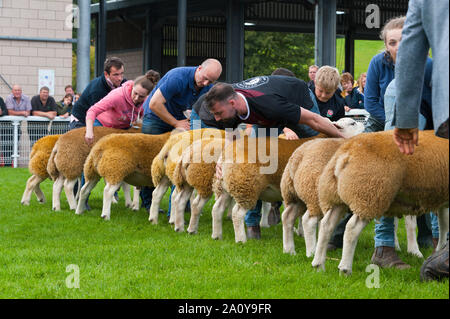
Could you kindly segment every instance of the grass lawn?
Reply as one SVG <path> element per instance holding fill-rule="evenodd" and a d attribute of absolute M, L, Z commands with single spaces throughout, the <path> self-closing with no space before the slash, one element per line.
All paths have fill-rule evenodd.
<path fill-rule="evenodd" d="M 367 72 L 369 64 L 372 58 L 377 54 L 384 51 L 384 42 L 380 40 L 355 40 L 355 58 L 354 77 L 356 81 L 361 73 Z M 336 38 L 336 66 L 341 74 L 345 68 L 345 38 Z"/>
<path fill-rule="evenodd" d="M 112 206 L 111 221 L 101 220 L 102 182 L 95 188 L 91 195 L 90 205 L 92 209 L 79 217 L 69 210 L 63 194 L 62 199 L 62 212 L 51 211 L 51 182 L 47 180 L 41 185 L 48 202 L 38 204 L 34 195 L 30 207 L 21 206 L 20 201 L 29 173 L 26 168 L 0 168 L 0 298 L 196 298 L 231 299 L 236 298 L 293 299 L 314 298 L 318 299 L 339 298 L 449 298 L 449 281 L 423 283 L 418 279 L 422 260 L 406 254 L 406 238 L 403 219 L 400 223 L 399 234 L 402 251 L 399 256 L 413 267 L 407 270 L 379 269 L 379 288 L 368 288 L 365 281 L 374 273 L 365 271 L 373 251 L 373 222 L 368 225 L 361 235 L 356 251 L 352 277 L 340 276 L 337 268 L 342 250 L 329 253 L 325 272 L 316 272 L 311 266 L 312 258 L 306 258 L 303 238 L 295 236 L 297 255 L 293 256 L 282 253 L 282 228 L 281 223 L 269 229 L 262 229 L 262 239 L 258 241 L 252 240 L 244 244 L 235 244 L 231 221 L 224 219 L 224 235 L 222 241 L 211 240 L 211 214 L 212 202 L 208 203 L 199 225 L 199 234 L 175 233 L 164 216 L 160 215 L 159 225 L 151 225 L 148 221 L 148 213 L 144 210 L 133 212 L 125 208 L 123 201 L 123 192 L 119 193 L 122 202 Z M 79 288 L 67 288 L 66 279 L 74 274 L 72 269 L 66 272 L 68 265 L 77 265 L 80 275 Z M 167 210 L 167 193 L 162 208 Z M 422 252 L 427 256 L 431 254 L 431 248 Z"/>

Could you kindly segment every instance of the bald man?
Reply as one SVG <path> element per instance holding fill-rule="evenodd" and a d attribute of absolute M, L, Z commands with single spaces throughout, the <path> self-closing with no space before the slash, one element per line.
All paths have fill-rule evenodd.
<path fill-rule="evenodd" d="M 14 84 L 12 88 L 11 94 L 6 98 L 5 103 L 8 110 L 8 114 L 14 116 L 24 116 L 26 117 L 30 115 L 32 108 L 30 98 L 22 93 L 22 89 L 20 85 Z"/>
<path fill-rule="evenodd" d="M 222 70 L 221 64 L 217 59 L 209 58 L 202 62 L 201 65 L 192 67 L 179 67 L 172 69 L 163 76 L 148 97 L 144 103 L 144 117 L 142 127 L 142 133 L 149 134 L 162 134 L 171 131 L 176 128 L 184 130 L 190 130 L 189 120 L 184 116 L 183 111 L 190 109 L 200 96 L 208 92 L 214 82 L 220 77 Z M 144 207 L 150 209 L 152 188 L 144 187 L 140 193 Z"/>

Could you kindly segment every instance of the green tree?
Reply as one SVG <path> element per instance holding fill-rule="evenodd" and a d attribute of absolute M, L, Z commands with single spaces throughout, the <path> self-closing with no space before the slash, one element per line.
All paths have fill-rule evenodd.
<path fill-rule="evenodd" d="M 314 64 L 314 34 L 306 34 L 279 32 L 267 32 L 245 31 L 244 79 L 260 75 L 269 75 L 277 68 L 281 67 L 289 69 L 299 78 L 309 82 L 308 73 L 308 69 L 309 65 Z"/>

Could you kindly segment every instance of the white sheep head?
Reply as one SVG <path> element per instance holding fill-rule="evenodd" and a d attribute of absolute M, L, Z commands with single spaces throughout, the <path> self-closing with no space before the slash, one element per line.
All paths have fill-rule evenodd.
<path fill-rule="evenodd" d="M 347 138 L 349 138 L 361 133 L 364 131 L 364 125 L 362 122 L 358 122 L 353 119 L 348 117 L 345 117 L 333 122 L 334 126 L 337 127 L 340 132 Z"/>

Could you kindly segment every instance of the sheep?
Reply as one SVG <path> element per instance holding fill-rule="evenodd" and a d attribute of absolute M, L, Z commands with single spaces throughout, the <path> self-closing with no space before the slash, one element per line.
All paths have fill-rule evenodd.
<path fill-rule="evenodd" d="M 212 183 L 216 199 L 212 212 L 213 218 L 213 239 L 220 239 L 222 235 L 222 215 L 225 207 L 233 197 L 236 202 L 232 212 L 232 216 L 236 242 L 247 242 L 244 225 L 244 217 L 247 211 L 255 206 L 258 199 L 269 202 L 282 200 L 280 188 L 281 176 L 289 158 L 297 147 L 310 140 L 327 136 L 322 134 L 313 137 L 291 140 L 269 137 L 252 139 L 252 143 L 249 145 L 250 138 L 244 137 L 243 141 L 232 143 L 224 148 L 225 160 L 219 160 L 218 165 L 222 165 L 222 178 Z M 357 122 L 350 118 L 346 118 L 334 123 L 343 134 L 351 136 Z M 277 163 L 276 171 L 272 165 L 267 166 L 263 161 L 273 162 Z M 236 157 L 237 161 L 228 161 Z M 250 161 L 251 156 L 255 157 Z"/>
<path fill-rule="evenodd" d="M 191 130 L 176 134 L 172 134 L 171 136 L 154 159 L 151 168 L 152 181 L 155 188 L 152 194 L 152 201 L 149 213 L 149 221 L 154 224 L 158 224 L 158 216 L 159 206 L 161 201 L 169 186 L 171 186 L 171 181 L 168 177 L 172 175 L 178 160 L 181 156 L 183 151 L 194 141 L 201 138 L 216 137 L 220 138 L 225 136 L 225 131 L 216 129 L 206 128 L 205 129 Z M 171 212 L 169 223 L 173 224 L 175 220 L 175 214 Z M 177 190 L 175 189 L 172 199 L 176 196 Z"/>
<path fill-rule="evenodd" d="M 111 134 L 98 141 L 93 147 L 86 160 L 84 167 L 84 173 L 86 182 L 81 190 L 76 212 L 79 215 L 83 213 L 85 209 L 85 201 L 89 193 L 103 176 L 106 184 L 104 189 L 103 198 L 103 207 L 101 217 L 106 220 L 110 220 L 110 208 L 113 196 L 123 182 L 136 186 L 153 186 L 151 172 L 151 168 L 152 162 L 170 136 L 170 132 L 158 135 L 152 135 L 139 133 L 133 134 Z"/>
<path fill-rule="evenodd" d="M 170 179 L 177 189 L 177 196 L 172 198 L 172 205 L 176 204 L 175 213 L 175 231 L 184 231 L 184 212 L 186 204 L 194 189 L 197 191 L 197 195 L 191 203 L 191 216 L 189 226 L 187 230 L 190 234 L 196 233 L 198 229 L 199 217 L 203 207 L 212 196 L 212 183 L 216 168 L 217 161 L 222 152 L 225 141 L 223 138 L 213 138 L 209 139 L 202 139 L 194 141 L 182 154 L 181 158 L 177 162 L 173 173 Z"/>
<path fill-rule="evenodd" d="M 316 139 L 305 143 L 301 146 L 292 154 L 284 171 L 281 181 L 281 191 L 285 207 L 282 218 L 283 224 L 283 252 L 288 253 L 295 254 L 293 235 L 293 224 L 298 215 L 303 215 L 303 222 L 306 251 L 306 256 L 310 257 L 314 254 L 316 243 L 316 228 L 318 221 L 323 215 L 319 205 L 317 186 L 319 177 L 323 169 L 335 152 L 345 141 L 344 139 L 335 139 Z M 405 216 L 405 224 L 407 232 L 408 244 L 408 252 L 422 258 L 423 256 L 419 250 L 415 234 L 416 224 L 415 216 Z M 396 249 L 400 250 L 397 236 L 395 236 Z M 364 128 L 361 124 L 361 133 Z"/>
<path fill-rule="evenodd" d="M 436 137 L 432 131 L 419 131 L 420 143 L 413 155 L 408 156 L 400 153 L 392 138 L 392 131 L 372 133 L 363 133 L 344 143 L 335 153 L 324 169 L 319 179 L 318 187 L 320 208 L 325 214 L 320 224 L 318 242 L 312 266 L 320 270 L 325 270 L 326 249 L 328 241 L 334 228 L 347 207 L 354 213 L 347 224 L 344 235 L 342 258 L 338 267 L 341 273 L 350 275 L 352 271 L 352 266 L 357 240 L 360 233 L 370 220 L 384 216 L 400 217 L 406 212 L 412 215 L 418 215 L 432 211 L 437 212 L 439 221 L 440 237 L 436 250 L 442 249 L 445 244 L 445 236 L 448 231 L 449 163 L 449 144 L 448 140 Z"/>
<path fill-rule="evenodd" d="M 30 154 L 30 158 L 28 166 L 29 170 L 32 175 L 27 181 L 25 189 L 21 200 L 21 204 L 28 206 L 30 203 L 32 192 L 34 191 L 40 203 L 45 203 L 45 196 L 40 188 L 40 184 L 45 180 L 50 177 L 47 171 L 47 164 L 51 153 L 54 146 L 60 135 L 48 135 L 39 139 L 33 146 Z"/>
<path fill-rule="evenodd" d="M 73 194 L 73 190 L 76 182 L 82 175 L 84 163 L 93 145 L 104 136 L 114 133 L 136 133 L 141 130 L 133 127 L 128 130 L 117 129 L 105 127 L 94 127 L 94 134 L 95 138 L 92 145 L 88 145 L 85 141 L 85 127 L 69 131 L 60 136 L 53 149 L 48 162 L 47 169 L 51 177 L 54 182 L 53 187 L 53 203 L 52 208 L 56 211 L 60 211 L 60 196 L 63 185 L 65 190 L 66 196 L 70 209 L 73 210 L 76 208 L 77 204 Z M 124 185 L 126 205 L 131 207 L 135 210 L 139 210 L 139 198 L 135 199 L 134 205 L 129 198 L 129 185 Z"/>

